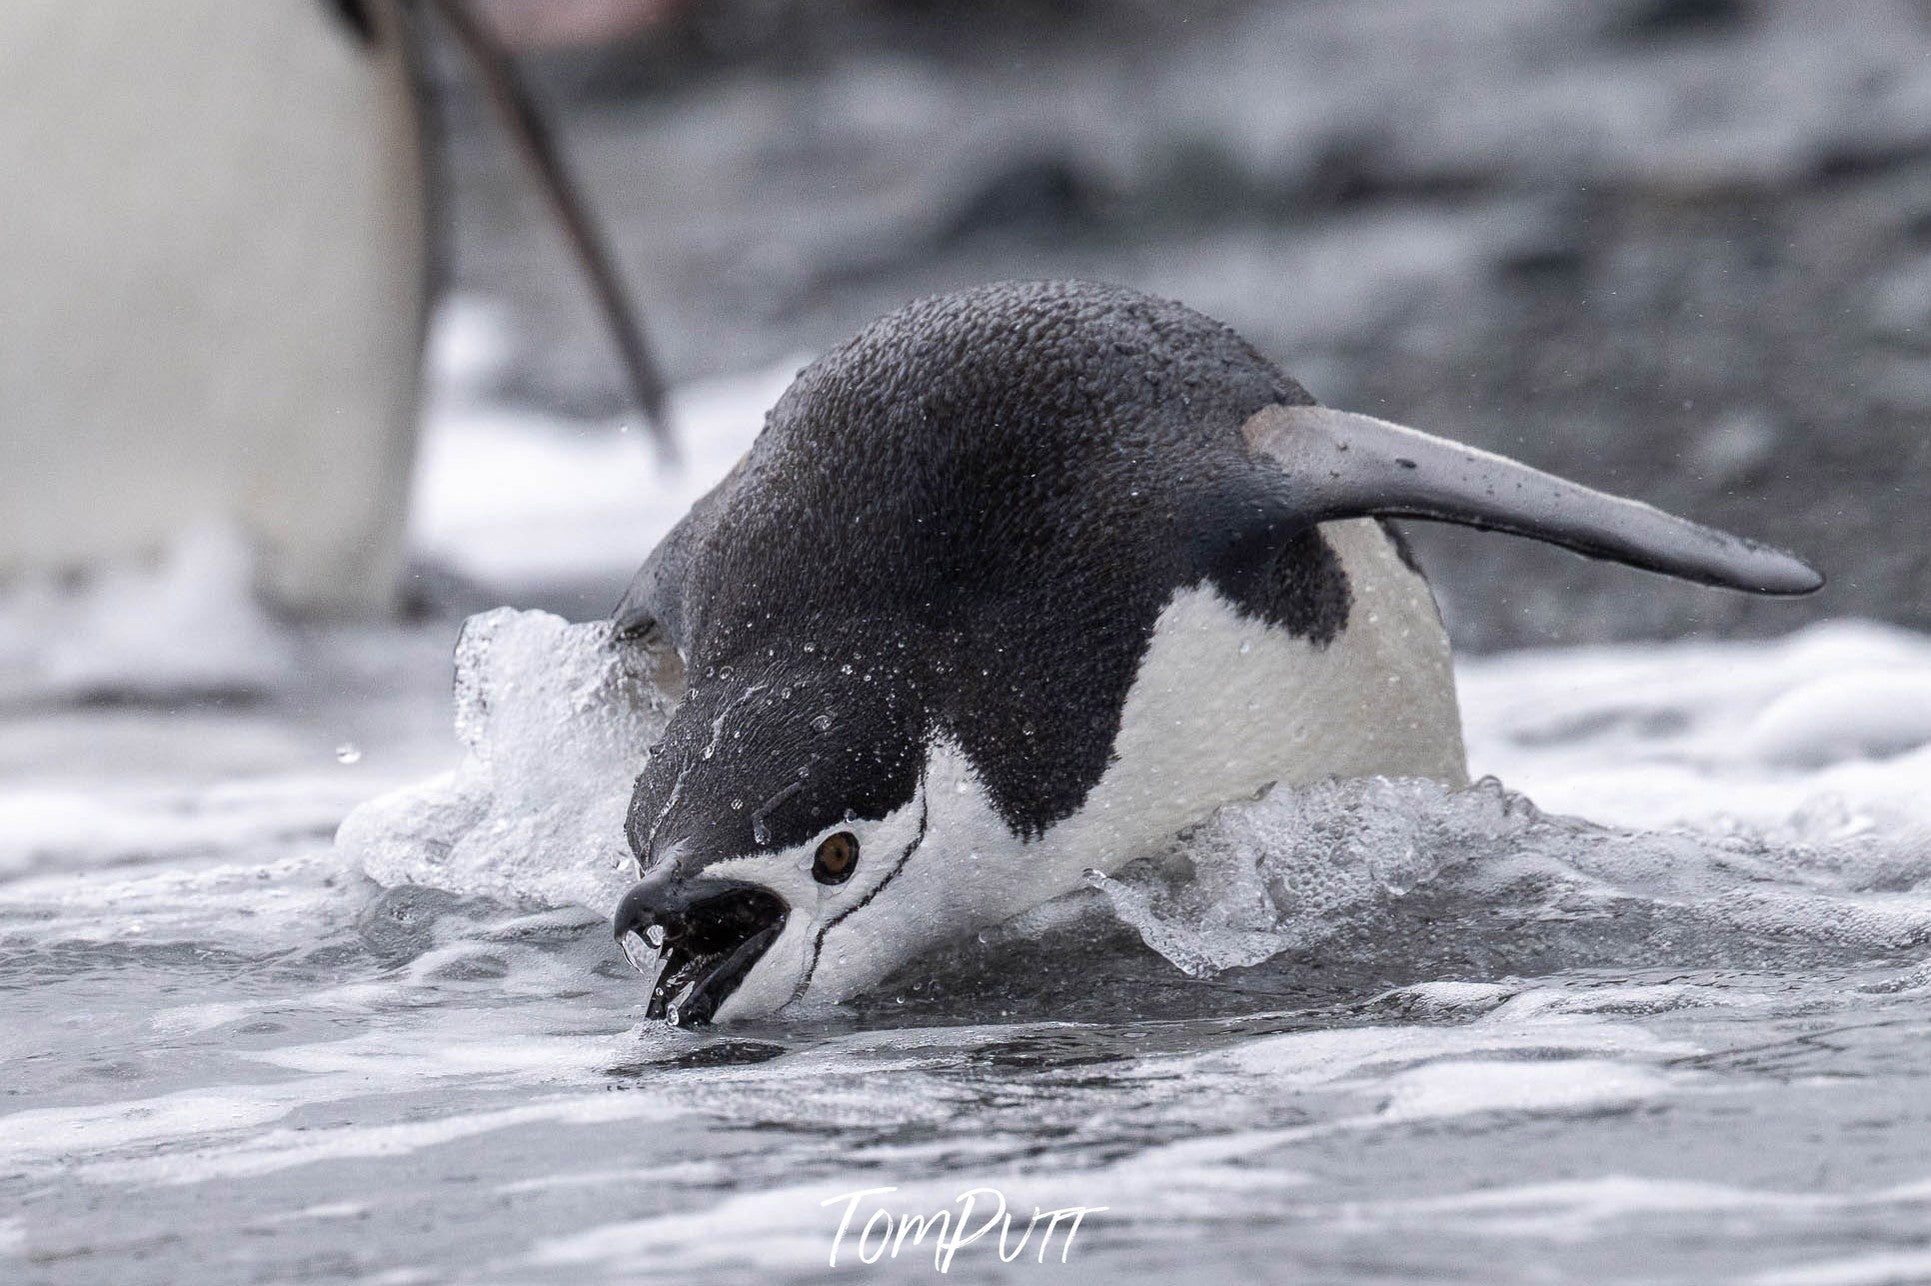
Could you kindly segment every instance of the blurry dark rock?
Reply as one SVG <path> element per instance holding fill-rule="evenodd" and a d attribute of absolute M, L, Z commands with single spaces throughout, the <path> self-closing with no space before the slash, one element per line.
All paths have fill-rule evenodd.
<path fill-rule="evenodd" d="M 958 205 L 939 232 L 935 245 L 941 249 L 983 235 L 1063 237 L 1096 231 L 1103 218 L 1104 195 L 1066 156 L 1046 156 L 1022 158 L 988 175 Z"/>
<path fill-rule="evenodd" d="M 1720 34 L 1743 24 L 1751 18 L 1754 6 L 1747 0 L 1643 0 L 1620 18 L 1615 33 L 1625 38 L 1639 41 L 1675 38 L 1692 35 Z"/>

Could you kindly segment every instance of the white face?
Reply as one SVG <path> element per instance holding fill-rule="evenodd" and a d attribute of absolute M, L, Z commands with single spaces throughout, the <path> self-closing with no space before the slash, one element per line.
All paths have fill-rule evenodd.
<path fill-rule="evenodd" d="M 758 885 L 782 897 L 789 909 L 781 934 L 721 1005 L 715 1016 L 718 1021 L 767 1016 L 782 1010 L 791 1013 L 840 1000 L 857 989 L 844 986 L 857 963 L 852 952 L 889 913 L 882 895 L 909 865 L 919 860 L 928 825 L 926 794 L 923 782 L 911 801 L 882 820 L 840 822 L 788 850 L 719 861 L 706 868 L 706 876 Z M 822 883 L 812 873 L 821 845 L 842 832 L 856 841 L 857 857 L 843 883 Z"/>
<path fill-rule="evenodd" d="M 707 875 L 759 884 L 785 899 L 791 909 L 779 938 L 717 1010 L 717 1021 L 804 1013 L 842 1001 L 878 983 L 923 950 L 1007 918 L 1077 884 L 1079 876 L 1012 834 L 993 810 L 966 758 L 942 744 L 928 761 L 912 801 L 881 821 L 839 824 L 784 852 L 723 861 L 707 868 Z M 819 845 L 842 830 L 852 834 L 860 854 L 849 880 L 829 886 L 816 882 L 811 871 Z"/>

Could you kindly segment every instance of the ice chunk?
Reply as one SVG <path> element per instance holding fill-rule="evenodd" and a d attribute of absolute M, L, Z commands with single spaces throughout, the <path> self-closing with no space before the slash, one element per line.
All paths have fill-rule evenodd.
<path fill-rule="evenodd" d="M 337 833 L 336 845 L 384 885 L 415 884 L 518 902 L 581 905 L 607 911 L 635 876 L 623 826 L 631 788 L 675 704 L 658 680 L 675 685 L 680 677 L 659 670 L 675 660 L 614 639 L 609 622 L 571 625 L 555 615 L 502 608 L 470 618 L 456 647 L 456 730 L 468 753 L 455 771 L 367 802 L 349 815 Z"/>

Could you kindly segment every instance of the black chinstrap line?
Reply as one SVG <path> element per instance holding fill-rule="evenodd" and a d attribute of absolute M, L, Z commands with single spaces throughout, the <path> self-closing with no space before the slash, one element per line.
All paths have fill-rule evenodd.
<path fill-rule="evenodd" d="M 922 844 L 926 834 L 929 821 L 929 794 L 922 774 L 920 786 L 921 815 L 918 830 L 890 872 L 859 900 L 820 927 L 813 942 L 811 960 L 793 993 L 775 1012 L 781 1012 L 802 998 L 809 986 L 821 957 L 826 935 L 846 919 L 872 902 L 902 871 Z"/>

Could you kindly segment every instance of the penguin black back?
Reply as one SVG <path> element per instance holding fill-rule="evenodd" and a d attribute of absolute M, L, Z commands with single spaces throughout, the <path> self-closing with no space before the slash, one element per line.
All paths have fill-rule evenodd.
<path fill-rule="evenodd" d="M 1239 427 L 1266 405 L 1311 405 L 1313 399 L 1229 328 L 1180 305 L 1112 287 L 1060 281 L 995 285 L 915 303 L 883 319 L 799 374 L 746 459 L 654 556 L 618 613 L 622 624 L 656 621 L 668 628 L 701 685 L 705 670 L 732 664 L 738 682 L 760 668 L 761 654 L 789 655 L 802 634 L 822 660 L 908 669 L 919 694 L 906 736 L 948 735 L 980 770 L 993 801 L 1015 833 L 1034 834 L 1073 811 L 1105 768 L 1122 706 L 1161 610 L 1176 589 L 1212 578 L 1241 609 L 1322 644 L 1346 625 L 1346 577 L 1313 527 L 1283 543 L 1272 527 L 1288 520 L 1277 481 L 1240 439 Z"/>

